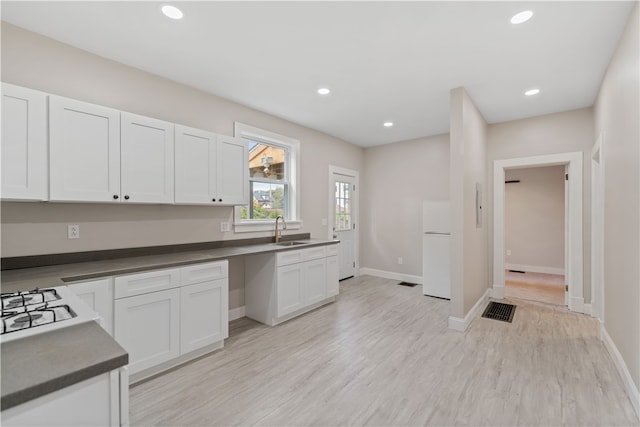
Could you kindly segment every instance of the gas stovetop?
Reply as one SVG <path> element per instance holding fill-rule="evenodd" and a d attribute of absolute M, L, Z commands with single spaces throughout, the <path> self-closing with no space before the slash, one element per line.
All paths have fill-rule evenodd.
<path fill-rule="evenodd" d="M 99 320 L 99 316 L 84 302 L 65 286 L 12 293 L 1 293 L 2 306 L 0 332 L 0 342 L 5 342 L 89 321 Z"/>

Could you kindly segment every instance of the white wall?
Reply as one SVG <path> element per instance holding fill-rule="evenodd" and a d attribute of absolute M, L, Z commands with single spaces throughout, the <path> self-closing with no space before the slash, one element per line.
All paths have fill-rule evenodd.
<path fill-rule="evenodd" d="M 640 124 L 640 66 L 640 33 L 639 29 L 640 7 L 636 4 L 604 77 L 595 105 L 595 135 L 602 134 L 604 147 L 605 189 L 604 269 L 605 281 L 604 327 L 622 356 L 634 383 L 637 394 L 640 387 L 640 181 Z M 636 402 L 636 410 L 640 412 L 640 402 Z"/>
<path fill-rule="evenodd" d="M 504 256 L 507 267 L 528 271 L 564 274 L 565 245 L 564 238 L 565 194 L 564 166 L 542 167 L 505 170 L 505 181 L 517 180 L 521 182 L 506 184 L 505 189 L 505 249 L 512 254 Z"/>
<path fill-rule="evenodd" d="M 493 164 L 495 160 L 574 152 L 583 152 L 583 223 L 583 293 L 585 302 L 590 301 L 591 290 L 590 271 L 590 234 L 591 174 L 588 160 L 595 140 L 593 132 L 593 108 L 587 108 L 488 125 L 488 150 L 489 182 L 493 183 Z M 491 258 L 490 269 L 490 276 L 493 272 L 493 186 L 490 185 L 487 192 L 487 209 L 488 217 L 492 219 L 489 224 L 489 242 Z"/>
<path fill-rule="evenodd" d="M 441 135 L 432 137 L 368 148 L 364 152 L 364 171 L 360 181 L 363 189 L 360 207 L 361 213 L 361 226 L 360 265 L 364 268 L 370 268 L 403 275 L 422 276 L 422 201 L 430 199 L 447 200 L 449 196 L 449 135 Z M 397 261 L 398 256 L 403 258 L 403 264 L 399 265 Z"/>
<path fill-rule="evenodd" d="M 450 195 L 452 215 L 451 220 L 451 317 L 462 319 L 481 298 L 490 285 L 488 265 L 490 261 L 488 252 L 487 229 L 488 217 L 485 211 L 482 215 L 482 225 L 478 227 L 476 223 L 476 185 L 481 184 L 483 197 L 487 191 L 487 124 L 469 96 L 463 88 L 457 88 L 450 91 L 450 127 L 451 131 L 450 160 Z M 486 211 L 486 197 L 483 198 L 483 210 Z"/>
<path fill-rule="evenodd" d="M 363 149 L 332 137 L 235 103 L 89 53 L 2 22 L 2 81 L 52 93 L 232 136 L 234 120 L 301 140 L 301 215 L 304 225 L 300 232 L 309 232 L 313 237 L 326 238 L 329 230 L 321 224 L 328 211 L 328 166 L 332 164 L 355 170 L 362 170 Z M 267 236 L 271 233 L 221 233 L 219 224 L 232 218 L 232 207 L 211 207 L 74 204 L 36 203 L 2 203 L 2 257 L 198 242 Z M 65 237 L 68 223 L 80 224 L 81 239 L 69 240 Z"/>

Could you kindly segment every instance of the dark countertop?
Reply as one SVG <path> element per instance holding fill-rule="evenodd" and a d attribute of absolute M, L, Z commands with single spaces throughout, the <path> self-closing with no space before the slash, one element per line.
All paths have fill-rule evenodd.
<path fill-rule="evenodd" d="M 95 322 L 91 321 L 22 339 L 13 340 L 0 345 L 1 367 L 1 409 L 4 410 L 44 395 L 118 368 L 128 364 L 128 354 L 104 329 Z"/>
<path fill-rule="evenodd" d="M 1 368 L 1 410 L 6 409 L 128 364 L 128 354 L 116 341 L 95 322 L 89 322 L 0 344 Z M 172 267 L 262 253 L 284 251 L 338 243 L 338 240 L 302 239 L 305 244 L 285 247 L 271 243 L 226 247 L 142 256 L 129 257 L 1 271 L 2 292 L 13 292 L 58 286 L 77 281 Z"/>
<path fill-rule="evenodd" d="M 186 265 L 191 264 L 226 259 L 232 257 L 262 253 L 301 249 L 314 246 L 333 244 L 337 244 L 339 241 L 315 239 L 304 239 L 305 244 L 287 247 L 279 246 L 273 243 L 228 247 L 143 256 L 120 258 L 97 261 L 10 270 L 1 271 L 2 292 L 13 292 L 64 285 L 72 282 L 97 278 Z"/>

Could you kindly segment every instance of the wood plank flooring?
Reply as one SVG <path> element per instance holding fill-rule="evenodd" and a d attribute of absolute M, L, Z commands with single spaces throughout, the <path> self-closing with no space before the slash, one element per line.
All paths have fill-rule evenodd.
<path fill-rule="evenodd" d="M 507 271 L 505 273 L 505 293 L 506 297 L 522 299 L 543 302 L 556 305 L 565 305 L 565 283 L 564 276 L 560 275 L 528 272 L 524 273 L 518 273 Z"/>
<path fill-rule="evenodd" d="M 420 425 L 580 425 L 639 425 L 614 365 L 597 335 L 597 321 L 586 316 L 567 312 L 565 308 L 519 301 L 512 324 L 477 317 L 464 334 L 448 329 L 449 301 L 422 296 L 420 287 L 398 286 L 391 280 L 363 276 L 342 282 L 338 301 L 293 320 L 271 328 L 245 318 L 232 322 L 230 336 L 223 349 L 151 380 L 131 387 L 131 425 L 191 425 L 336 426 L 341 425 L 399 426 Z"/>

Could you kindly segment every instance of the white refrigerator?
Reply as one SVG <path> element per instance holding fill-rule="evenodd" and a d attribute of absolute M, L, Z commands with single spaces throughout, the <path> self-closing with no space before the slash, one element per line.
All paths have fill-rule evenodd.
<path fill-rule="evenodd" d="M 423 294 L 440 298 L 450 299 L 450 205 L 448 201 L 423 201 Z"/>

